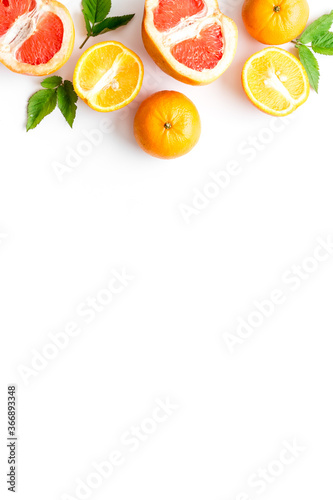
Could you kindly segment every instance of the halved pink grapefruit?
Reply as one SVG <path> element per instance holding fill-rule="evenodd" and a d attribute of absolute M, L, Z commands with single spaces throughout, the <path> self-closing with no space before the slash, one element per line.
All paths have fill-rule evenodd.
<path fill-rule="evenodd" d="M 0 61 L 10 69 L 16 72 L 31 75 L 47 75 L 55 71 L 65 64 L 73 51 L 75 33 L 72 19 L 66 7 L 55 0 L 0 0 Z"/>
<path fill-rule="evenodd" d="M 219 78 L 230 65 L 235 55 L 237 46 L 238 32 L 235 22 L 220 12 L 217 0 L 146 0 L 142 31 L 144 45 L 155 62 L 163 71 L 184 83 L 195 85 L 205 85 Z"/>

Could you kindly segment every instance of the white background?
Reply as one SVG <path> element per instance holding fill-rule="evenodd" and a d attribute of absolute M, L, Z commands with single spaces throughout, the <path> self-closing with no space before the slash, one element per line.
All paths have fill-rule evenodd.
<path fill-rule="evenodd" d="M 235 19 L 239 28 L 239 47 L 233 65 L 216 83 L 199 89 L 182 84 L 161 72 L 147 55 L 140 34 L 144 0 L 114 1 L 113 15 L 137 13 L 131 24 L 98 40 L 117 39 L 138 53 L 144 62 L 146 74 L 142 92 L 130 109 L 103 116 L 79 101 L 76 123 L 71 131 L 58 110 L 44 120 L 35 130 L 25 133 L 27 99 L 39 88 L 40 79 L 17 75 L 1 66 L 0 120 L 1 134 L 0 220 L 0 243 L 1 363 L 1 491 L 6 492 L 6 384 L 18 383 L 18 499 L 61 499 L 65 493 L 74 496 L 78 478 L 84 480 L 93 471 L 92 462 L 105 460 L 113 450 L 122 450 L 125 463 L 88 498 L 127 500 L 134 498 L 169 500 L 182 498 L 220 500 L 327 498 L 332 494 L 332 301 L 333 255 L 292 294 L 282 277 L 292 266 L 313 255 L 317 238 L 333 235 L 332 156 L 333 58 L 319 56 L 322 77 L 318 96 L 312 91 L 309 100 L 251 161 L 238 149 L 253 137 L 266 137 L 272 119 L 251 105 L 242 90 L 240 76 L 245 59 L 264 46 L 249 37 L 242 24 L 240 1 L 220 1 L 221 8 Z M 183 92 L 196 103 L 202 119 L 202 135 L 199 145 L 187 156 L 170 162 L 153 159 L 139 149 L 133 137 L 132 125 L 136 107 L 147 95 L 166 88 Z M 238 317 L 248 318 L 255 300 L 266 300 L 275 287 L 284 290 L 286 301 L 231 355 L 222 335 L 226 332 L 235 333 Z M 26 385 L 18 371 L 19 365 L 31 366 L 33 348 L 41 352 L 49 340 L 48 334 L 59 332 L 72 320 L 79 322 L 83 332 Z M 76 306 L 106 287 L 113 269 L 125 269 L 135 279 L 89 326 L 77 315 Z M 202 191 L 210 180 L 209 173 L 221 170 L 232 160 L 238 159 L 242 172 L 186 225 L 179 205 L 192 203 L 195 188 Z M 179 407 L 133 454 L 119 442 L 123 433 L 152 414 L 158 399 L 167 397 Z M 286 439 L 307 448 L 260 494 L 246 483 L 249 477 L 278 458 Z M 55 162 L 65 164 L 69 148 L 77 149 L 87 133 L 99 128 L 106 118 L 115 125 L 61 183 L 55 172 Z M 76 47 L 70 60 L 57 74 L 71 79 L 85 33 L 79 0 L 66 1 L 76 26 Z M 332 1 L 310 1 L 311 21 L 332 9 Z"/>

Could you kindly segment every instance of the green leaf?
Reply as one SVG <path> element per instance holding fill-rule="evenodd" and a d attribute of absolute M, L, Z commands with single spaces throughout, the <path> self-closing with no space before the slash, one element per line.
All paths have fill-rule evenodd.
<path fill-rule="evenodd" d="M 82 11 L 84 16 L 87 32 L 87 36 L 79 48 L 82 48 L 91 36 L 96 36 L 116 29 L 129 23 L 129 22 L 134 16 L 134 14 L 130 15 L 118 16 L 106 18 L 106 17 L 110 11 L 112 3 L 111 0 L 82 0 Z"/>
<path fill-rule="evenodd" d="M 28 131 L 34 128 L 41 122 L 43 118 L 49 114 L 55 109 L 57 102 L 57 94 L 56 90 L 52 89 L 45 89 L 37 92 L 29 99 L 28 106 L 28 117 L 26 129 Z"/>
<path fill-rule="evenodd" d="M 333 21 L 333 9 L 330 14 L 323 15 L 307 27 L 303 33 L 299 40 L 305 44 L 312 42 L 313 40 L 324 32 L 326 32 L 331 28 Z"/>
<path fill-rule="evenodd" d="M 88 20 L 93 24 L 103 21 L 110 11 L 111 7 L 111 0 L 82 0 L 83 13 Z"/>
<path fill-rule="evenodd" d="M 333 55 L 333 33 L 331 32 L 326 32 L 320 36 L 315 39 L 312 43 L 312 47 L 313 51 L 320 54 L 329 55 Z"/>
<path fill-rule="evenodd" d="M 58 86 L 57 92 L 58 106 L 63 115 L 70 126 L 72 128 L 76 113 L 77 107 L 76 103 L 78 99 L 78 97 L 74 90 L 72 82 L 65 80 L 63 84 L 59 88 Z"/>
<path fill-rule="evenodd" d="M 303 45 L 298 45 L 299 52 L 299 56 L 302 63 L 306 71 L 309 78 L 310 84 L 314 89 L 318 93 L 320 74 L 318 62 L 316 58 L 309 48 Z"/>
<path fill-rule="evenodd" d="M 47 89 L 53 89 L 59 86 L 62 82 L 62 78 L 58 76 L 52 76 L 45 79 L 41 82 L 41 86 Z"/>
<path fill-rule="evenodd" d="M 105 19 L 105 20 L 94 26 L 92 32 L 94 37 L 95 36 L 105 33 L 109 31 L 115 30 L 120 27 L 128 24 L 134 16 L 136 14 L 133 14 L 129 15 L 119 16 L 108 18 Z"/>
<path fill-rule="evenodd" d="M 88 35 L 91 35 L 92 30 L 91 26 L 90 21 L 87 15 L 84 11 L 82 11 L 83 13 L 84 18 L 87 32 Z"/>
<path fill-rule="evenodd" d="M 96 10 L 95 23 L 97 23 L 103 21 L 110 11 L 111 9 L 111 0 L 97 0 L 97 6 Z"/>
<path fill-rule="evenodd" d="M 92 23 L 94 23 L 95 17 L 95 11 L 94 4 L 95 4 L 94 0 L 82 0 L 82 11 L 85 18 L 86 19 Z"/>

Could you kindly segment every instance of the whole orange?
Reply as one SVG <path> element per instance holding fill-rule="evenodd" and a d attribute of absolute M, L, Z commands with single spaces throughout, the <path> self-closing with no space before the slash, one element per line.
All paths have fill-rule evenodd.
<path fill-rule="evenodd" d="M 289 42 L 301 34 L 307 23 L 309 16 L 309 7 L 306 0 L 245 0 L 242 12 L 243 20 L 246 28 L 250 35 L 260 42 L 269 45 L 279 45 Z"/>
<path fill-rule="evenodd" d="M 140 106 L 136 114 L 134 121 L 134 131 L 135 137 L 140 147 L 147 153 L 153 156 L 163 159 L 171 159 L 179 157 L 189 152 L 197 143 L 200 137 L 201 131 L 201 123 L 199 114 L 193 102 L 183 94 L 175 91 L 160 91 L 147 98 Z"/>

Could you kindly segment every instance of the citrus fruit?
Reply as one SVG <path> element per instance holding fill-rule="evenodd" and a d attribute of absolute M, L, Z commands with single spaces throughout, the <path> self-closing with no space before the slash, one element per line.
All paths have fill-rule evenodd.
<path fill-rule="evenodd" d="M 284 116 L 290 114 L 306 101 L 309 95 L 310 89 L 308 77 L 304 68 L 300 61 L 289 52 L 280 48 L 274 47 L 269 47 L 251 56 L 245 64 L 242 74 L 242 81 L 244 89 L 251 102 L 261 110 L 269 114 L 277 116 Z"/>
<path fill-rule="evenodd" d="M 143 65 L 140 59 L 136 54 L 119 42 L 113 41 L 108 41 L 94 45 L 84 52 L 78 61 L 75 68 L 73 82 L 76 93 L 92 108 L 101 112 L 107 112 L 114 111 L 123 107 L 130 103 L 138 94 L 142 85 L 144 70 Z"/>
<path fill-rule="evenodd" d="M 250 35 L 260 42 L 269 45 L 279 45 L 289 42 L 301 34 L 305 27 L 309 17 L 309 7 L 306 0 L 245 0 L 242 11 L 243 20 L 246 28 Z"/>
<path fill-rule="evenodd" d="M 73 21 L 66 7 L 55 0 L 0 0 L 0 62 L 15 72 L 30 75 L 47 75 L 61 68 L 69 58 L 73 50 L 75 35 Z"/>
<path fill-rule="evenodd" d="M 144 151 L 153 156 L 164 159 L 172 159 L 186 154 L 196 145 L 200 137 L 201 131 L 201 125 L 199 113 L 192 101 L 183 94 L 175 91 L 160 91 L 147 98 L 140 106 L 136 114 L 134 122 L 134 132 L 137 142 Z"/>
<path fill-rule="evenodd" d="M 146 0 L 142 31 L 143 41 L 148 52 L 155 62 L 161 69 L 181 82 L 196 85 L 204 85 L 212 82 L 222 75 L 232 62 L 236 51 L 238 35 L 236 24 L 220 12 L 217 0 Z"/>

